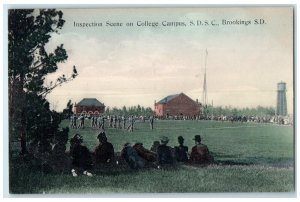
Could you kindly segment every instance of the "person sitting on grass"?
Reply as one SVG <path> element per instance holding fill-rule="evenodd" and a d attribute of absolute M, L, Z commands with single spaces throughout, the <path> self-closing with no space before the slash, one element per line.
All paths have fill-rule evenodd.
<path fill-rule="evenodd" d="M 156 153 L 153 152 L 143 147 L 143 144 L 139 142 L 138 142 L 134 144 L 133 147 L 138 154 L 140 156 L 145 160 L 149 162 L 153 162 L 156 161 L 157 157 Z"/>
<path fill-rule="evenodd" d="M 93 163 L 91 154 L 87 147 L 82 145 L 83 139 L 79 134 L 75 134 L 73 138 L 70 139 L 70 152 L 72 160 L 72 166 L 74 166 L 74 167 L 71 171 L 73 176 L 76 177 L 77 175 L 76 171 L 81 172 L 83 171 L 83 174 L 88 176 L 92 176 L 94 175 L 87 171 L 90 170 L 91 170 L 93 166 Z"/>
<path fill-rule="evenodd" d="M 157 153 L 157 149 L 160 144 L 160 142 L 158 141 L 154 141 L 153 144 L 150 149 L 152 152 Z"/>
<path fill-rule="evenodd" d="M 191 163 L 200 164 L 205 164 L 213 162 L 213 158 L 210 154 L 207 146 L 201 143 L 201 137 L 200 135 L 196 135 L 193 140 L 194 140 L 196 145 L 193 147 L 190 155 L 190 159 L 189 159 Z"/>
<path fill-rule="evenodd" d="M 165 165 L 167 164 L 171 165 L 173 164 L 172 149 L 171 147 L 167 146 L 167 144 L 169 141 L 170 140 L 166 137 L 164 136 L 162 137 L 161 138 L 161 143 L 157 148 L 157 159 L 158 167 L 159 169 L 161 165 Z"/>
<path fill-rule="evenodd" d="M 95 149 L 95 152 L 94 150 L 96 164 L 110 163 L 113 161 L 114 157 L 114 149 L 113 145 L 109 142 L 108 143 L 107 138 L 105 132 L 100 132 L 100 133 L 97 137 L 100 143 Z"/>
<path fill-rule="evenodd" d="M 139 169 L 144 167 L 145 163 L 145 162 L 137 153 L 130 144 L 131 143 L 125 143 L 123 148 L 121 152 L 121 157 L 125 159 L 126 163 L 130 166 L 131 169 Z"/>
<path fill-rule="evenodd" d="M 181 136 L 179 136 L 178 139 L 179 146 L 176 146 L 175 149 L 175 157 L 178 162 L 187 162 L 188 160 L 188 147 L 183 145 L 184 141 L 184 138 Z"/>

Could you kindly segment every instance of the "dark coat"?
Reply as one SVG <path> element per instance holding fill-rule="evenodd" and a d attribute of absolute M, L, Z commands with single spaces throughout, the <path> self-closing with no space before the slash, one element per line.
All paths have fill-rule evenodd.
<path fill-rule="evenodd" d="M 156 153 L 153 152 L 145 148 L 144 148 L 142 144 L 136 144 L 132 147 L 135 149 L 139 156 L 140 156 L 147 161 L 153 162 L 156 161 L 157 157 Z"/>
<path fill-rule="evenodd" d="M 112 144 L 108 142 L 102 142 L 102 143 L 98 145 L 95 149 L 95 157 L 96 163 L 105 163 L 109 161 L 107 160 L 113 160 L 114 156 L 114 149 Z"/>
<path fill-rule="evenodd" d="M 175 157 L 177 161 L 182 162 L 187 162 L 188 160 L 188 148 L 187 146 L 179 145 L 180 146 L 176 146 L 175 149 Z"/>
<path fill-rule="evenodd" d="M 121 152 L 121 155 L 125 160 L 130 167 L 130 168 L 134 169 L 138 169 L 144 167 L 145 163 L 144 161 L 131 146 L 127 146 L 123 148 Z"/>
<path fill-rule="evenodd" d="M 201 164 L 206 163 L 212 162 L 213 161 L 213 157 L 209 154 L 209 151 L 207 146 L 203 144 L 198 144 L 193 147 L 191 152 L 190 159 L 191 163 Z"/>
<path fill-rule="evenodd" d="M 71 152 L 72 160 L 72 165 L 73 165 L 77 167 L 82 168 L 85 170 L 91 169 L 93 164 L 91 154 L 87 147 L 83 146 L 79 144 L 75 145 L 74 145 Z"/>
<path fill-rule="evenodd" d="M 172 150 L 171 147 L 167 146 L 163 144 L 157 147 L 157 160 L 158 164 L 162 165 L 163 164 L 173 164 Z"/>

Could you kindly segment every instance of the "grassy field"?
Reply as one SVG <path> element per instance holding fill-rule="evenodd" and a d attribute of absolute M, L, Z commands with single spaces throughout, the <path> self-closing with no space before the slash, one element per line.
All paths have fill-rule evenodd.
<path fill-rule="evenodd" d="M 194 135 L 200 134 L 203 142 L 208 146 L 217 163 L 204 167 L 199 167 L 188 165 L 178 165 L 174 168 L 164 170 L 160 169 L 148 168 L 137 171 L 126 170 L 118 168 L 103 172 L 95 171 L 97 175 L 91 178 L 84 176 L 72 177 L 71 173 L 49 174 L 44 174 L 38 171 L 33 172 L 23 162 L 13 162 L 10 167 L 10 193 L 45 193 L 60 194 L 71 193 L 75 194 L 82 193 L 104 194 L 115 193 L 198 193 L 221 192 L 294 192 L 294 157 L 293 128 L 289 126 L 283 126 L 267 124 L 219 122 L 211 121 L 165 121 L 156 121 L 152 132 L 148 122 L 139 122 L 135 124 L 136 129 L 132 133 L 123 130 L 106 128 L 108 139 L 114 146 L 116 152 L 120 152 L 125 142 L 142 142 L 146 148 L 150 148 L 154 140 L 159 140 L 160 135 L 168 136 L 170 140 L 169 145 L 173 147 L 177 144 L 177 136 L 182 135 L 185 139 L 185 143 L 190 149 L 194 144 L 193 140 Z M 89 121 L 86 121 L 87 128 L 83 129 L 71 129 L 70 137 L 79 132 L 84 138 L 84 144 L 93 151 L 98 143 L 97 137 L 98 130 L 90 128 Z M 68 122 L 64 121 L 61 126 L 68 126 Z"/>

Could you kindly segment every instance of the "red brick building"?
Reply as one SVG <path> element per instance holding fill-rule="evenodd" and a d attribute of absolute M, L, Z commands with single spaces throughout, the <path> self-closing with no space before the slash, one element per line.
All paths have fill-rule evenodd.
<path fill-rule="evenodd" d="M 201 104 L 196 101 L 193 100 L 189 97 L 183 93 L 179 93 L 181 94 L 170 95 L 164 98 L 155 104 L 155 115 L 158 117 L 179 116 L 185 116 L 192 117 L 199 116 L 200 112 Z"/>
<path fill-rule="evenodd" d="M 75 114 L 101 114 L 105 112 L 105 105 L 97 100 L 96 98 L 85 98 L 80 101 L 80 102 L 76 104 L 75 102 L 74 106 L 73 111 Z"/>

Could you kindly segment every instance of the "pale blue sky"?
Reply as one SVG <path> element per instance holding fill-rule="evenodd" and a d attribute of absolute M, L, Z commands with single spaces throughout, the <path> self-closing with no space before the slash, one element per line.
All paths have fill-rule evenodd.
<path fill-rule="evenodd" d="M 157 9 L 97 9 L 89 10 L 67 9 L 63 10 L 66 23 L 60 34 L 53 37 L 48 47 L 49 51 L 62 42 L 70 55 L 67 62 L 59 65 L 60 69 L 57 73 L 70 73 L 73 65 L 77 66 L 79 75 L 75 80 L 56 89 L 48 97 L 50 103 L 58 110 L 62 110 L 70 98 L 75 103 L 86 97 L 94 97 L 111 107 L 115 106 L 120 107 L 124 105 L 128 106 L 140 104 L 147 107 L 153 107 L 154 100 L 159 100 L 167 95 L 183 92 L 192 98 L 202 100 L 205 49 L 208 49 L 207 71 L 208 100 L 219 106 L 254 107 L 258 105 L 267 106 L 276 106 L 276 88 L 277 82 L 283 81 L 287 82 L 288 93 L 287 91 L 288 111 L 292 112 L 293 84 L 293 29 L 292 8 L 231 8 Z M 263 18 L 268 24 L 262 25 L 205 26 L 195 27 L 106 27 L 82 28 L 74 27 L 74 22 L 121 22 L 152 21 L 156 22 L 169 21 L 183 21 L 187 23 L 191 20 L 215 20 L 220 23 L 222 19 L 231 20 L 253 20 Z M 55 74 L 49 76 L 48 80 L 55 78 Z"/>

